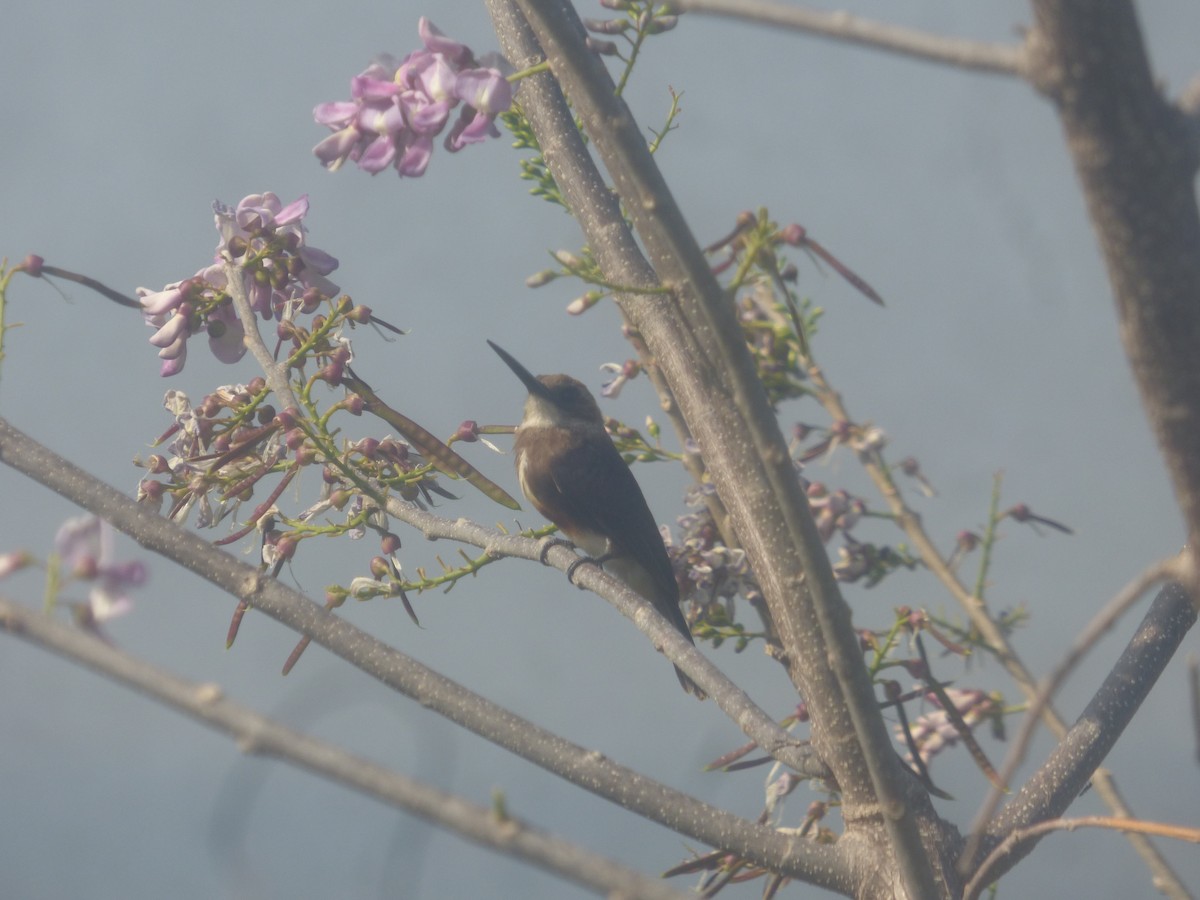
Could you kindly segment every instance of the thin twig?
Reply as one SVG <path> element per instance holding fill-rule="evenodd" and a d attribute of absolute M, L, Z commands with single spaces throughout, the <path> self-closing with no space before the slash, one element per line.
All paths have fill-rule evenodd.
<path fill-rule="evenodd" d="M 287 365 L 276 360 L 264 341 L 259 330 L 259 320 L 246 293 L 244 269 L 228 258 L 224 264 L 228 292 L 239 320 L 244 330 L 244 341 L 264 373 L 268 384 L 282 408 L 301 409 L 293 391 L 288 376 Z"/>
<path fill-rule="evenodd" d="M 1187 581 L 1180 559 L 1157 561 L 1141 573 L 1098 612 L 1077 638 L 1062 660 L 1043 681 L 1028 708 L 1000 769 L 999 783 L 990 790 L 975 817 L 971 829 L 971 836 L 963 851 L 962 860 L 970 860 L 976 852 L 987 825 L 1005 793 L 1003 786 L 1009 783 L 1024 760 L 1040 720 L 1042 711 L 1083 657 L 1151 587 L 1166 580 Z"/>
<path fill-rule="evenodd" d="M 0 597 L 0 630 L 61 656 L 139 692 L 233 738 L 241 752 L 275 758 L 413 814 L 473 842 L 521 860 L 606 895 L 682 900 L 683 894 L 617 863 L 510 817 L 497 817 L 492 811 L 385 768 L 338 747 L 286 727 L 226 698 L 218 685 L 187 681 L 114 647 L 101 639 Z"/>
<path fill-rule="evenodd" d="M 127 307 L 141 310 L 140 302 L 120 292 L 108 287 L 96 279 L 51 265 L 43 265 L 40 270 L 41 276 L 53 276 L 74 282 L 87 287 L 118 304 Z"/>
<path fill-rule="evenodd" d="M 1000 813 L 988 824 L 982 845 L 985 856 L 1014 831 L 1060 817 L 1091 779 L 1095 784 L 1098 767 L 1128 726 L 1198 617 L 1188 593 L 1179 583 L 1171 582 L 1162 587 L 1126 647 L 1073 726 Z M 1172 872 L 1155 869 L 1156 886 L 1173 897 L 1190 897 L 1186 889 L 1171 880 Z M 1033 849 L 1033 842 L 1025 842 L 999 864 L 1002 870 L 1008 870 Z M 967 863 L 964 877 L 973 872 L 973 865 Z"/>
<path fill-rule="evenodd" d="M 1058 830 L 1073 831 L 1080 828 L 1099 828 L 1144 834 L 1200 843 L 1200 829 L 1191 827 L 1144 821 L 1135 819 L 1099 816 L 1087 816 L 1070 819 L 1053 819 L 1014 831 L 990 853 L 964 890 L 964 900 L 975 900 L 987 885 L 991 869 L 1023 842 Z"/>
<path fill-rule="evenodd" d="M 871 448 L 859 452 L 859 459 L 921 560 L 962 607 L 968 618 L 1030 702 L 1037 696 L 1037 682 L 993 618 L 983 598 L 969 591 L 943 557 L 925 529 L 920 516 L 909 507 L 880 450 Z M 1156 883 L 1164 886 L 1164 892 L 1173 900 L 1190 897 L 1181 881 L 1157 848 L 1143 835 L 1132 833 L 1127 836 L 1132 846 L 1149 868 Z M 808 369 L 809 379 L 816 389 L 816 396 L 834 420 L 853 421 L 838 393 L 830 387 L 818 365 L 814 362 Z M 1132 812 L 1121 796 L 1110 772 L 1099 770 L 1092 774 L 1092 785 L 1106 805 L 1118 816 L 1132 818 Z M 1061 740 L 1068 732 L 1066 724 L 1051 704 L 1045 704 L 1040 715 L 1052 733 Z"/>
<path fill-rule="evenodd" d="M 43 447 L 0 418 L 0 461 L 38 481 L 76 504 L 104 518 L 148 550 L 164 556 L 198 574 L 217 587 L 304 635 L 383 683 L 489 741 L 620 806 L 712 846 L 726 849 L 769 869 L 800 877 L 825 886 L 844 883 L 845 867 L 840 851 L 760 826 L 683 794 L 557 735 L 467 689 L 364 632 L 309 599 L 127 497 Z M 537 547 L 537 541 L 497 534 L 486 546 Z M 788 741 L 801 762 L 808 751 L 788 736 Z M 468 522 L 466 530 L 487 530 Z"/>
<path fill-rule="evenodd" d="M 783 27 L 915 58 L 924 61 L 950 65 L 969 70 L 1021 76 L 1024 70 L 1025 51 L 1021 46 L 990 43 L 941 36 L 886 23 L 859 18 L 844 12 L 826 12 L 761 0 L 668 0 L 668 5 L 676 12 L 706 13 L 732 17 L 760 24 Z"/>
<path fill-rule="evenodd" d="M 650 603 L 614 576 L 597 566 L 580 566 L 571 577 L 574 584 L 602 596 L 623 615 L 630 620 L 674 663 L 681 665 L 732 720 L 768 754 L 804 777 L 828 778 L 829 770 L 815 756 L 805 742 L 801 742 L 784 730 L 675 629 Z M 490 553 L 541 561 L 565 573 L 581 558 L 568 547 L 557 545 L 546 546 L 542 541 L 515 535 L 506 535 L 464 519 L 448 520 L 389 496 L 386 501 L 388 515 L 419 529 L 427 539 L 447 538 L 476 546 Z"/>

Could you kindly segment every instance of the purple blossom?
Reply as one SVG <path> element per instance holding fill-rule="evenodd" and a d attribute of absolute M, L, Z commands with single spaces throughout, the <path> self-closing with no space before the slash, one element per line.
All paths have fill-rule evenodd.
<path fill-rule="evenodd" d="M 226 267 L 230 260 L 240 266 L 251 307 L 264 318 L 284 320 L 303 308 L 309 312 L 316 308 L 312 298 L 333 297 L 340 289 L 325 277 L 339 266 L 335 257 L 307 243 L 307 233 L 302 221 L 310 208 L 306 194 L 285 206 L 274 193 L 250 194 L 232 208 L 215 202 L 215 223 L 220 236 L 215 261 L 186 280 L 169 284 L 159 291 L 137 288 L 146 324 L 155 330 L 149 342 L 159 350 L 161 376 L 170 376 L 182 371 L 186 360 L 188 338 L 202 332 L 207 335 L 213 356 L 225 363 L 238 362 L 246 351 L 244 325 L 233 310 Z"/>
<path fill-rule="evenodd" d="M 697 510 L 677 518 L 680 535 L 679 543 L 675 543 L 669 529 L 664 526 L 660 530 L 685 598 L 693 599 L 702 604 L 741 596 L 751 602 L 757 602 L 761 597 L 761 591 L 751 570 L 744 549 L 728 547 L 724 544 L 708 509 L 703 504 L 702 490 L 690 490 L 686 501 Z"/>
<path fill-rule="evenodd" d="M 419 35 L 427 51 L 441 55 L 453 63 L 460 66 L 468 64 L 472 57 L 472 52 L 467 46 L 451 39 L 442 32 L 427 17 L 421 17 L 418 24 Z"/>
<path fill-rule="evenodd" d="M 186 359 L 186 342 L 191 334 L 191 306 L 186 303 L 182 303 L 169 315 L 154 316 L 146 315 L 147 325 L 158 328 L 149 340 L 152 345 L 159 348 L 158 357 L 162 359 L 161 374 L 165 376 L 174 374 L 181 370 Z M 143 289 L 139 288 L 139 294 Z"/>
<path fill-rule="evenodd" d="M 445 147 L 453 153 L 467 145 L 500 135 L 493 120 L 512 105 L 512 89 L 504 74 L 511 67 L 495 53 L 478 61 L 470 48 L 447 37 L 426 18 L 421 17 L 418 29 L 424 48 L 410 53 L 399 64 L 392 56 L 381 56 L 351 82 L 351 101 L 325 102 L 314 107 L 314 120 L 333 132 L 314 147 L 314 153 L 325 167 L 335 172 L 348 159 L 372 175 L 393 167 L 401 176 L 418 177 L 424 173 L 432 154 L 434 138 L 445 129 L 452 111 L 462 103 L 461 113 L 445 139 Z"/>
<path fill-rule="evenodd" d="M 246 348 L 244 341 L 245 330 L 242 324 L 231 304 L 222 304 L 207 319 L 207 329 L 210 349 L 218 360 L 225 363 L 235 363 L 244 355 Z"/>
<path fill-rule="evenodd" d="M 182 281 L 166 286 L 162 291 L 152 292 L 144 288 L 139 288 L 138 291 L 144 314 L 148 317 L 165 317 L 179 308 L 183 301 Z"/>
<path fill-rule="evenodd" d="M 490 137 L 496 138 L 501 135 L 494 123 L 496 116 L 508 109 L 512 102 L 511 86 L 498 69 L 491 68 L 474 68 L 459 73 L 455 87 L 455 94 L 464 104 L 458 120 L 445 141 L 446 149 L 454 153 L 469 144 L 481 142 Z"/>
<path fill-rule="evenodd" d="M 266 318 L 280 318 L 283 307 L 311 288 L 327 297 L 337 295 L 339 288 L 325 277 L 337 268 L 339 262 L 333 256 L 307 244 L 307 231 L 301 222 L 310 208 L 306 194 L 285 206 L 274 192 L 245 196 L 233 210 L 218 202 L 214 204 L 215 223 L 221 239 L 217 249 L 218 263 L 226 259 L 245 260 L 249 276 L 259 269 L 268 275 L 268 279 L 248 278 L 253 308 Z"/>
<path fill-rule="evenodd" d="M 617 398 L 626 382 L 637 375 L 641 369 L 635 361 L 630 360 L 623 364 L 615 363 L 605 363 L 600 366 L 600 370 L 613 374 L 613 379 L 603 384 L 601 390 L 602 396 L 609 398 Z"/>
<path fill-rule="evenodd" d="M 187 304 L 182 304 L 176 314 L 167 319 L 150 339 L 152 345 L 168 350 L 174 351 L 188 335 L 188 322 L 190 310 Z"/>
<path fill-rule="evenodd" d="M 920 716 L 911 722 L 910 731 L 923 761 L 927 763 L 941 751 L 957 744 L 961 737 L 935 694 L 930 691 L 925 698 L 937 708 Z M 966 725 L 972 730 L 983 721 L 997 712 L 998 704 L 993 697 L 981 690 L 946 688 L 945 693 L 954 704 Z M 907 743 L 901 725 L 895 725 L 898 742 Z M 908 758 L 911 763 L 911 753 Z"/>
<path fill-rule="evenodd" d="M 127 613 L 132 607 L 132 601 L 127 593 L 128 589 L 139 586 L 145 582 L 147 573 L 144 564 L 139 561 L 116 562 L 113 557 L 113 529 L 107 522 L 95 516 L 88 515 L 69 519 L 60 527 L 55 539 L 55 546 L 62 565 L 73 578 L 91 583 L 84 613 L 87 623 L 100 623 Z"/>

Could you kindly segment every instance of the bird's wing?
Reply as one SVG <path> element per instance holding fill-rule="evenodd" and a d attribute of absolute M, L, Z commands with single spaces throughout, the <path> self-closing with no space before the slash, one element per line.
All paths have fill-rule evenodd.
<path fill-rule="evenodd" d="M 575 441 L 549 475 L 564 510 L 575 528 L 604 535 L 609 538 L 613 555 L 628 559 L 643 569 L 652 581 L 657 596 L 648 598 L 655 602 L 661 598 L 660 610 L 685 634 L 691 635 L 678 605 L 679 593 L 673 570 L 656 522 L 633 474 L 610 441 Z"/>

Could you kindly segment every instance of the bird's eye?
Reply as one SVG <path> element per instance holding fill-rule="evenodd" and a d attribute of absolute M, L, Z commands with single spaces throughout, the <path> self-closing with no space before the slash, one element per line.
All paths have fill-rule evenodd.
<path fill-rule="evenodd" d="M 580 403 L 581 397 L 581 393 L 575 385 L 566 384 L 559 388 L 558 399 L 562 406 L 570 408 L 576 407 Z"/>

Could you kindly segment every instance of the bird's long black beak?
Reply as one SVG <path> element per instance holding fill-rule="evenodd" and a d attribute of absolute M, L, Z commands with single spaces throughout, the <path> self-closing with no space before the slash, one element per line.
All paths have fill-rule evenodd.
<path fill-rule="evenodd" d="M 488 344 L 518 377 L 530 393 L 540 396 L 546 396 L 548 392 L 546 387 L 526 368 L 510 354 L 491 340 L 487 340 Z"/>

